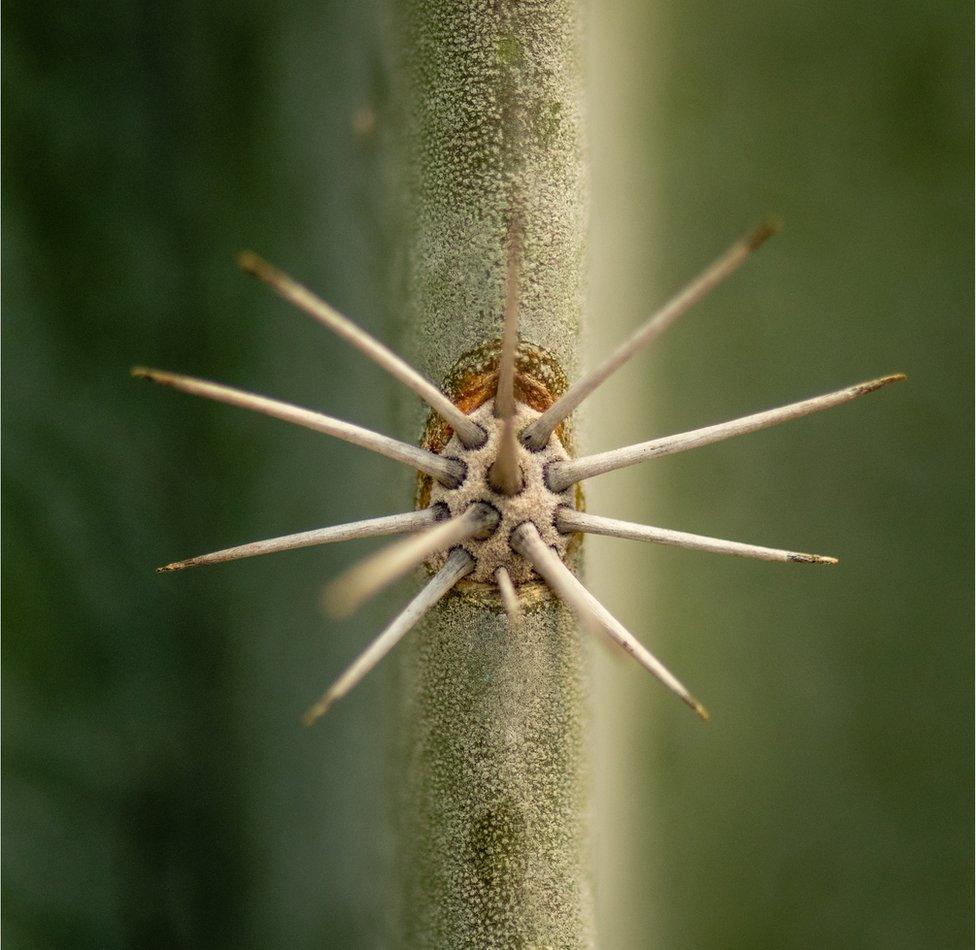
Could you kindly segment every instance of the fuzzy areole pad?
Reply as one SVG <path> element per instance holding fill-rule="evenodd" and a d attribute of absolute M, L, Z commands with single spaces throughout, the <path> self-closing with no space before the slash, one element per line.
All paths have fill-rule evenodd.
<path fill-rule="evenodd" d="M 504 423 L 494 416 L 494 401 L 489 401 L 470 414 L 470 418 L 484 428 L 488 437 L 481 447 L 467 450 L 454 434 L 440 455 L 460 459 L 468 468 L 461 486 L 450 490 L 435 481 L 431 489 L 430 504 L 446 504 L 452 517 L 463 513 L 472 503 L 483 502 L 492 505 L 501 516 L 498 526 L 486 540 L 469 539 L 462 546 L 475 558 L 476 564 L 468 580 L 493 583 L 496 569 L 504 565 L 516 585 L 539 579 L 530 564 L 510 548 L 509 537 L 512 530 L 527 520 L 534 523 L 546 544 L 564 558 L 571 536 L 558 531 L 554 525 L 555 511 L 561 505 L 573 506 L 573 487 L 558 493 L 550 491 L 545 482 L 545 466 L 552 461 L 567 460 L 569 456 L 557 435 L 553 434 L 544 449 L 533 453 L 518 443 L 518 460 L 523 487 L 516 495 L 506 496 L 494 490 L 488 482 L 488 473 L 496 457 Z M 516 403 L 516 433 L 539 416 L 538 412 L 520 403 Z M 439 555 L 428 563 L 436 569 L 443 564 L 446 555 Z"/>

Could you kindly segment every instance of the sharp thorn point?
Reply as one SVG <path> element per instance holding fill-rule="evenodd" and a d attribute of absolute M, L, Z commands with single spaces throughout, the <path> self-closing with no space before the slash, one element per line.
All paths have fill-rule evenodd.
<path fill-rule="evenodd" d="M 454 587 L 458 580 L 470 573 L 475 563 L 470 554 L 461 548 L 456 548 L 449 554 L 445 563 L 414 598 L 351 664 L 306 714 L 306 721 L 309 725 L 326 712 L 333 703 L 348 694 L 361 680 L 416 624 L 425 613 Z"/>
<path fill-rule="evenodd" d="M 722 441 L 726 439 L 758 431 L 840 405 L 907 378 L 904 374 L 898 373 L 859 383 L 825 394 L 702 428 L 567 461 L 553 461 L 547 469 L 547 483 L 552 491 L 561 491 L 578 481 L 647 460 L 677 453 Z"/>
<path fill-rule="evenodd" d="M 250 251 L 240 252 L 237 258 L 239 265 L 247 272 L 257 277 L 270 286 L 278 295 L 298 308 L 344 340 L 421 398 L 453 427 L 466 447 L 480 446 L 484 441 L 484 433 L 434 385 L 400 357 L 366 331 L 355 324 L 303 285 Z"/>
<path fill-rule="evenodd" d="M 495 570 L 495 577 L 499 590 L 503 606 L 505 610 L 510 628 L 517 627 L 521 619 L 521 608 L 517 594 L 508 571 L 503 565 Z"/>
<path fill-rule="evenodd" d="M 302 717 L 302 722 L 305 727 L 311 727 L 323 716 L 327 713 L 333 702 L 332 697 L 328 695 L 316 703 L 305 712 Z"/>
<path fill-rule="evenodd" d="M 863 383 L 858 388 L 861 393 L 866 394 L 875 391 L 893 383 L 904 381 L 908 379 L 907 375 L 903 373 L 896 373 L 887 375 L 883 377 Z"/>
<path fill-rule="evenodd" d="M 793 563 L 806 563 L 811 564 L 834 565 L 838 564 L 840 559 L 830 556 L 826 556 L 803 553 L 792 553 L 788 556 L 788 560 Z"/>
<path fill-rule="evenodd" d="M 747 237 L 746 242 L 748 249 L 751 251 L 758 249 L 764 242 L 784 228 L 782 220 L 774 216 L 769 216 Z"/>
<path fill-rule="evenodd" d="M 779 229 L 775 221 L 767 220 L 749 234 L 739 238 L 717 259 L 667 302 L 612 354 L 598 366 L 575 383 L 539 417 L 527 426 L 522 435 L 523 441 L 533 450 L 541 449 L 556 426 L 573 412 L 583 401 L 638 352 L 655 339 L 696 303 L 743 265 L 751 253 Z"/>
<path fill-rule="evenodd" d="M 327 585 L 323 594 L 322 603 L 327 614 L 338 619 L 346 619 L 363 603 L 384 587 L 392 583 L 433 556 L 444 553 L 469 538 L 494 530 L 498 522 L 498 512 L 490 506 L 476 502 L 463 513 L 447 520 L 441 521 L 407 539 L 396 542 L 377 552 L 345 571 Z"/>
<path fill-rule="evenodd" d="M 236 255 L 236 263 L 240 269 L 249 274 L 256 275 L 261 267 L 265 263 L 263 259 L 253 251 L 247 250 L 243 250 Z"/>

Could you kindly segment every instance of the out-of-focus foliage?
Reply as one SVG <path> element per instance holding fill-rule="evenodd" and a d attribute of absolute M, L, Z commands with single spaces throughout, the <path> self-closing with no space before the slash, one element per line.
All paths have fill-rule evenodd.
<path fill-rule="evenodd" d="M 395 873 L 388 827 L 389 668 L 378 670 L 315 731 L 301 729 L 298 714 L 391 611 L 383 603 L 340 625 L 317 612 L 319 585 L 368 546 L 346 544 L 157 578 L 153 565 L 245 540 L 397 510 L 409 503 L 409 478 L 394 465 L 304 431 L 129 381 L 127 368 L 142 362 L 234 382 L 391 432 L 396 394 L 379 373 L 233 269 L 232 252 L 251 244 L 390 340 L 398 333 L 386 281 L 396 243 L 383 210 L 382 119 L 387 83 L 376 3 L 57 4 L 46 1 L 7 8 L 4 36 L 4 935 L 10 946 L 387 946 L 386 891 Z M 588 420 L 594 450 L 730 417 L 892 370 L 908 371 L 910 383 L 817 419 L 593 481 L 590 509 L 693 531 L 839 554 L 836 571 L 805 571 L 596 539 L 590 546 L 591 577 L 610 604 L 714 709 L 707 729 L 638 672 L 597 657 L 595 711 L 601 769 L 595 840 L 603 945 L 684 948 L 968 946 L 971 829 L 970 634 L 970 11 L 967 5 L 853 4 L 644 4 L 634 0 L 593 11 L 591 57 L 594 184 L 593 359 L 758 215 L 774 210 L 789 227 L 760 257 L 602 393 Z"/>
<path fill-rule="evenodd" d="M 900 369 L 911 379 L 864 401 L 780 428 L 592 481 L 588 493 L 590 510 L 690 531 L 838 555 L 838 568 L 808 571 L 595 538 L 587 554 L 599 592 L 666 658 L 714 714 L 704 730 L 676 704 L 663 702 L 631 671 L 601 664 L 596 709 L 604 787 L 598 809 L 602 932 L 609 946 L 685 948 L 964 947 L 972 945 L 972 579 L 971 8 L 965 4 L 782 3 L 721 4 L 684 0 L 679 3 L 629 6 L 614 17 L 595 17 L 593 321 L 599 353 L 654 303 L 664 298 L 764 212 L 779 214 L 786 228 L 737 275 L 601 393 L 589 426 L 593 450 L 728 419 Z"/>
<path fill-rule="evenodd" d="M 368 4 L 74 3 L 13 4 L 5 16 L 4 555 L 4 924 L 9 946 L 346 946 L 383 943 L 383 883 L 392 858 L 381 820 L 387 806 L 382 671 L 322 729 L 305 730 L 299 715 L 385 617 L 382 605 L 342 625 L 326 622 L 316 607 L 321 583 L 368 547 L 355 543 L 159 577 L 152 568 L 175 557 L 409 506 L 409 472 L 358 450 L 273 421 L 137 383 L 127 376 L 130 365 L 147 363 L 242 385 L 390 431 L 394 396 L 382 375 L 235 269 L 233 253 L 250 245 L 307 280 L 365 324 L 385 333 L 384 232 L 374 201 L 379 179 L 374 136 L 356 132 L 356 113 L 384 91 L 375 13 Z"/>

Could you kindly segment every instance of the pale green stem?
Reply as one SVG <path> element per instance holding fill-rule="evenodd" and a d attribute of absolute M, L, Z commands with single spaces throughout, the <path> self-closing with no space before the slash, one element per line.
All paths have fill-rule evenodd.
<path fill-rule="evenodd" d="M 397 724 L 404 754 L 400 868 L 405 880 L 400 935 L 412 947 L 577 947 L 593 945 L 585 822 L 584 683 L 580 638 L 573 616 L 539 585 L 523 597 L 521 621 L 513 631 L 495 588 L 459 590 L 448 595 L 405 641 L 402 703 Z M 552 353 L 569 380 L 578 377 L 584 285 L 587 180 L 584 159 L 579 21 L 575 1 L 563 0 L 535 3 L 405 2 L 397 33 L 403 40 L 412 97 L 404 103 L 409 176 L 409 273 L 404 330 L 414 363 L 423 374 L 440 383 L 460 355 L 501 336 L 509 229 L 517 218 L 521 250 L 520 337 Z M 410 435 L 416 440 L 423 423 L 418 409 Z"/>

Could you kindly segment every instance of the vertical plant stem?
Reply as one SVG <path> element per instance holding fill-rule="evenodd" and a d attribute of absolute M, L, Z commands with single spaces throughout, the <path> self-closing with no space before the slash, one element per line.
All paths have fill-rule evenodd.
<path fill-rule="evenodd" d="M 583 673 L 580 640 L 571 614 L 540 586 L 522 590 L 524 617 L 513 633 L 495 588 L 470 587 L 447 596 L 408 641 L 399 725 L 404 750 L 401 863 L 404 884 L 401 932 L 405 944 L 418 947 L 587 946 L 593 942 L 585 833 Z M 409 175 L 409 282 L 404 330 L 416 366 L 439 382 L 461 355 L 501 335 L 509 230 L 515 220 L 521 235 L 521 339 L 548 350 L 570 380 L 578 375 L 583 301 L 587 186 L 583 149 L 578 11 L 574 0 L 533 3 L 404 0 L 399 28 L 410 86 L 409 105 L 404 106 Z M 413 439 L 422 429 L 419 412 L 411 421 Z"/>

